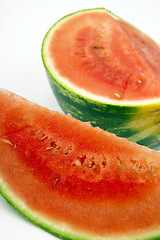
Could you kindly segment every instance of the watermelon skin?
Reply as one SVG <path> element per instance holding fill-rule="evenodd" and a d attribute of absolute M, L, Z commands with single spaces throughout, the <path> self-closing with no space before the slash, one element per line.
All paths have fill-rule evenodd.
<path fill-rule="evenodd" d="M 83 123 L 68 116 L 64 116 L 39 106 L 9 92 L 8 91 L 0 90 L 0 184 L 0 191 L 2 196 L 19 212 L 34 223 L 44 229 L 64 239 L 101 240 L 136 240 L 159 239 L 160 235 L 159 187 L 160 159 L 160 153 L 127 141 L 97 128 L 92 128 L 89 123 Z M 94 212 L 95 210 L 96 217 L 105 222 L 103 218 L 103 211 L 112 209 L 112 205 L 115 210 L 115 216 L 119 212 L 123 218 L 128 214 L 127 208 L 133 214 L 130 223 L 118 227 L 111 235 L 106 232 L 103 236 L 103 232 L 99 231 L 96 226 L 92 227 L 93 232 L 85 231 L 83 223 L 84 219 L 91 217 L 84 213 L 92 209 L 91 215 L 95 220 Z M 83 171 L 84 164 L 81 171 L 79 163 L 73 168 L 65 165 L 70 161 L 74 161 L 76 156 L 73 150 L 73 155 L 69 157 L 71 152 L 64 151 L 66 146 L 66 136 L 67 138 L 67 144 L 75 143 L 76 154 L 88 153 L 88 156 L 92 158 L 96 154 L 101 157 L 97 161 L 95 158 L 96 164 L 102 161 L 102 153 L 109 154 L 107 158 L 114 157 L 108 163 L 110 167 L 107 176 L 99 175 L 95 167 L 93 170 L 93 175 L 86 175 Z M 45 136 L 39 135 L 42 130 L 48 133 L 48 137 L 55 138 L 55 134 L 58 134 L 57 141 L 61 139 L 62 155 L 52 152 L 52 147 L 47 149 L 48 141 Z M 78 216 L 83 227 L 79 226 L 75 228 L 75 223 L 71 221 L 69 225 L 65 215 L 68 211 L 70 204 L 76 212 L 80 209 Z M 51 186 L 50 178 L 57 174 L 57 170 L 61 172 L 61 177 L 59 181 L 53 179 Z M 55 214 L 54 206 L 57 201 L 56 213 L 60 211 L 56 218 L 51 219 L 51 213 Z M 135 217 L 141 218 L 136 230 L 133 221 Z M 63 221 L 58 221 L 61 208 L 63 209 Z M 150 227 L 151 222 L 147 219 L 151 217 L 155 222 L 155 226 Z M 140 232 L 140 225 L 145 226 L 145 231 Z M 46 209 L 46 204 L 50 209 L 45 214 L 43 208 Z M 74 184 L 80 191 L 73 191 Z M 129 228 L 132 223 L 134 227 L 134 232 Z M 119 222 L 123 221 L 118 215 L 116 218 Z M 50 166 L 52 170 L 46 171 L 46 167 Z M 63 183 L 64 177 L 66 178 L 67 185 Z M 56 169 L 52 168 L 54 164 L 52 157 L 55 162 Z M 118 163 L 114 158 L 119 155 Z M 133 169 L 133 163 L 139 164 Z M 125 228 L 125 234 L 119 230 Z M 78 182 L 74 177 L 79 176 Z M 113 224 L 117 226 L 120 224 L 116 222 Z M 74 212 L 71 207 L 71 216 Z M 85 190 L 89 188 L 90 194 Z M 62 202 L 62 207 L 57 203 Z M 134 208 L 140 211 L 133 211 Z M 108 220 L 104 213 L 105 220 Z M 155 216 L 151 216 L 155 211 Z M 86 224 L 91 224 L 88 220 Z M 113 229 L 113 225 L 108 230 Z M 68 190 L 65 189 L 68 184 Z M 107 203 L 109 200 L 109 209 Z M 129 226 L 128 232 L 126 226 Z M 159 224 L 157 227 L 157 220 Z"/>
<path fill-rule="evenodd" d="M 58 80 L 53 77 L 46 68 L 46 72 L 48 77 L 51 88 L 57 100 L 59 105 L 65 114 L 69 113 L 75 118 L 85 122 L 88 121 L 95 127 L 98 126 L 103 129 L 115 134 L 120 137 L 124 137 L 131 141 L 136 142 L 139 144 L 147 146 L 154 149 L 158 149 L 160 145 L 160 130 L 159 126 L 160 118 L 160 103 L 153 103 L 147 105 L 133 106 L 117 105 L 101 103 L 97 101 L 94 101 L 83 96 L 78 94 L 77 93 L 58 82 Z"/>
<path fill-rule="evenodd" d="M 70 113 L 73 117 L 85 122 L 87 121 L 91 122 L 92 126 L 98 126 L 103 129 L 116 134 L 118 136 L 128 138 L 128 140 L 135 142 L 139 144 L 147 146 L 154 149 L 158 149 L 160 144 L 160 132 L 159 128 L 160 116 L 160 100 L 159 98 L 155 100 L 126 103 L 127 102 L 113 101 L 101 101 L 93 96 L 87 95 L 87 93 L 79 92 L 75 89 L 69 86 L 64 82 L 60 80 L 59 75 L 55 72 L 50 70 L 50 66 L 47 61 L 48 57 L 46 47 L 49 35 L 56 26 L 60 22 L 75 14 L 76 14 L 84 11 L 78 11 L 78 12 L 65 16 L 52 26 L 46 35 L 43 41 L 42 48 L 42 56 L 43 62 L 51 88 L 60 106 L 64 113 Z M 111 14 L 114 17 L 118 17 L 105 9 L 92 9 L 88 10 L 83 10 L 86 11 L 104 10 Z"/>

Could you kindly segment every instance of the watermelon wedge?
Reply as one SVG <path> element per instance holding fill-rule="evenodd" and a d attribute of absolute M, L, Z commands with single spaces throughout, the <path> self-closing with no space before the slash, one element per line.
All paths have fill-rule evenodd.
<path fill-rule="evenodd" d="M 62 18 L 52 26 L 44 38 L 42 46 L 42 57 L 50 84 L 60 106 L 65 113 L 69 113 L 74 117 L 83 121 L 90 121 L 93 126 L 98 126 L 103 129 L 114 133 L 119 136 L 125 137 L 140 144 L 155 148 L 160 145 L 160 132 L 159 128 L 160 116 L 160 47 L 150 38 L 142 32 L 105 9 L 90 9 L 73 13 Z"/>
<path fill-rule="evenodd" d="M 49 110 L 12 93 L 6 90 L 0 89 L 0 191 L 3 197 L 17 210 L 27 218 L 36 224 L 50 232 L 64 239 L 99 240 L 129 240 L 160 239 L 160 154 L 159 152 L 137 144 L 116 136 L 99 128 L 93 128 L 89 123 L 85 123 L 75 119 L 68 115 L 66 116 L 57 112 Z"/>

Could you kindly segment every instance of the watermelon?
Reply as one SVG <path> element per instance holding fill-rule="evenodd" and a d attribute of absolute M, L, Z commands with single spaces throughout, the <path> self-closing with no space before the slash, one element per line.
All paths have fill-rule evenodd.
<path fill-rule="evenodd" d="M 150 37 L 120 18 L 105 9 L 90 9 L 73 13 L 64 17 L 54 24 L 47 33 L 43 41 L 42 48 L 42 57 L 43 61 L 51 87 L 60 106 L 65 113 L 69 113 L 74 117 L 83 121 L 90 121 L 93 126 L 98 126 L 103 129 L 114 133 L 118 136 L 124 137 L 130 140 L 156 149 L 160 144 L 160 132 L 159 128 L 160 116 L 160 47 Z"/>
<path fill-rule="evenodd" d="M 85 123 L 75 119 L 69 115 L 65 115 L 47 109 L 29 101 L 6 90 L 0 89 L 0 193 L 13 207 L 31 221 L 50 232 L 64 239 L 95 240 L 129 240 L 160 239 L 160 153 L 156 151 L 129 141 L 127 139 L 118 137 L 114 134 L 103 130 L 97 127 L 92 127 L 90 123 Z"/>

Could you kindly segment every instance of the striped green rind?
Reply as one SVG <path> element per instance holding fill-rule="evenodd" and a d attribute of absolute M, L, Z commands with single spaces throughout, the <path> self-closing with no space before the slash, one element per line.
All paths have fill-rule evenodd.
<path fill-rule="evenodd" d="M 49 232 L 62 239 L 69 240 L 159 240 L 160 238 L 160 229 L 158 229 L 154 231 L 147 232 L 143 234 L 139 235 L 131 236 L 118 236 L 102 237 L 95 235 L 90 235 L 84 232 L 76 231 L 66 224 L 64 223 L 59 223 L 51 221 L 44 216 L 43 216 L 39 213 L 34 211 L 27 206 L 18 196 L 14 194 L 8 186 L 3 179 L 0 179 L 0 193 L 5 200 L 18 212 L 24 216 L 26 218 L 38 226 Z"/>
<path fill-rule="evenodd" d="M 62 20 L 64 21 L 69 17 L 75 14 L 83 13 L 83 11 L 80 11 L 66 16 L 61 19 L 53 25 L 46 35 L 43 41 L 42 48 L 42 57 L 43 61 L 52 90 L 60 106 L 65 113 L 70 113 L 74 117 L 82 121 L 90 121 L 93 126 L 97 126 L 103 129 L 116 134 L 118 136 L 127 138 L 131 141 L 147 146 L 151 148 L 158 149 L 160 145 L 160 99 L 157 101 L 152 101 L 142 102 L 134 101 L 134 103 L 123 103 L 123 101 L 109 101 L 109 103 L 101 101 L 98 99 L 91 97 L 90 98 L 90 94 L 84 94 L 73 87 L 66 84 L 58 73 L 57 69 L 52 68 L 48 62 L 48 55 L 46 48 L 50 35 Z M 95 11 L 93 10 L 107 11 L 108 13 L 113 15 L 113 17 L 118 18 L 118 17 L 105 9 L 97 9 L 83 10 L 85 11 Z"/>
<path fill-rule="evenodd" d="M 47 69 L 46 70 L 47 74 L 51 87 L 56 98 L 60 106 L 65 113 L 69 113 L 74 117 L 82 121 L 90 121 L 93 126 L 98 126 L 103 129 L 116 134 L 118 136 L 127 138 L 131 141 L 156 149 L 160 146 L 160 103 L 154 104 L 145 105 L 137 106 L 128 106 L 107 104 L 91 100 L 78 94 L 64 86 L 56 80 L 51 75 Z"/>

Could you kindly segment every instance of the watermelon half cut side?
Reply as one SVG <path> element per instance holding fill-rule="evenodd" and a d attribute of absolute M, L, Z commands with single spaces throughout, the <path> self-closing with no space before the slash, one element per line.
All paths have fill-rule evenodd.
<path fill-rule="evenodd" d="M 60 106 L 65 113 L 69 113 L 74 117 L 83 121 L 90 121 L 93 126 L 98 126 L 103 129 L 114 133 L 119 136 L 125 137 L 140 144 L 155 148 L 160 145 L 160 132 L 159 128 L 160 116 L 160 47 L 150 38 L 147 35 L 105 9 L 90 9 L 73 13 L 62 18 L 52 26 L 44 38 L 42 46 L 42 58 L 50 84 Z"/>
<path fill-rule="evenodd" d="M 0 89 L 0 192 L 5 199 L 17 210 L 27 218 L 36 224 L 50 232 L 64 239 L 95 240 L 135 240 L 160 239 L 160 154 L 159 152 L 137 144 L 116 136 L 99 128 L 93 128 L 89 123 L 85 123 L 75 119 L 68 115 L 63 115 L 57 112 L 49 110 L 16 95 L 6 90 Z"/>

